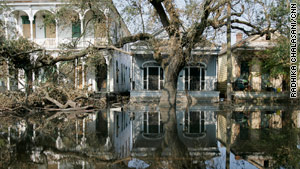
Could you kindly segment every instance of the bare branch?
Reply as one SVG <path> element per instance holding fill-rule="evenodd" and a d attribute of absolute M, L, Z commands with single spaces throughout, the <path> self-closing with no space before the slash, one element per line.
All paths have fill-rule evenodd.
<path fill-rule="evenodd" d="M 124 37 L 120 39 L 120 41 L 113 45 L 116 46 L 114 47 L 120 48 L 124 46 L 125 44 L 138 41 L 141 40 L 147 40 L 152 38 L 154 37 L 150 34 L 146 33 L 141 33 L 131 36 Z"/>
<path fill-rule="evenodd" d="M 101 50 L 106 50 L 104 49 L 109 50 L 111 50 L 109 49 L 115 50 L 122 53 L 129 55 L 133 55 L 133 53 L 132 52 L 128 52 L 124 50 L 123 50 L 120 48 L 118 48 L 112 45 L 108 45 L 110 46 L 95 46 L 94 49 Z"/>
<path fill-rule="evenodd" d="M 169 19 L 161 3 L 161 1 L 154 0 L 150 0 L 151 5 L 152 4 L 160 18 L 162 24 L 166 31 L 168 32 L 169 36 L 171 36 L 171 33 L 169 29 L 170 23 Z"/>

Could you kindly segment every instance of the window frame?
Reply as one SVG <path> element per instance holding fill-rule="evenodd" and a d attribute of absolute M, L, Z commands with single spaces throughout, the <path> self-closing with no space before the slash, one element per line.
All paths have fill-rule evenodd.
<path fill-rule="evenodd" d="M 144 134 L 154 135 L 155 134 L 159 134 L 163 133 L 163 128 L 162 119 L 160 113 L 161 112 L 152 112 L 146 111 L 148 112 L 144 112 L 143 115 L 143 130 Z M 149 113 L 157 113 L 158 115 L 158 123 L 157 121 L 158 127 L 158 131 L 154 133 L 150 133 L 149 130 Z M 145 126 L 147 127 L 145 130 Z M 146 119 L 145 117 L 146 114 Z"/>
<path fill-rule="evenodd" d="M 206 89 L 206 75 L 207 73 L 206 66 L 201 64 L 202 65 L 196 66 L 185 66 L 183 70 L 184 70 L 184 74 L 183 72 L 184 78 L 183 77 L 184 90 L 185 90 L 191 91 L 191 75 L 190 77 L 191 72 L 191 68 L 198 68 L 200 69 L 199 76 L 199 81 L 200 85 L 199 90 L 192 90 L 195 91 L 205 91 Z M 202 75 L 204 71 L 204 75 L 202 77 Z M 186 71 L 186 70 L 188 70 L 187 74 Z M 188 76 L 188 78 L 185 77 Z"/>
<path fill-rule="evenodd" d="M 189 111 L 187 112 L 186 110 L 184 117 L 184 121 L 183 126 L 184 132 L 185 134 L 194 135 L 201 134 L 206 132 L 205 117 L 205 111 Z M 195 112 L 199 113 L 199 132 L 197 133 L 191 133 L 191 112 L 192 112 L 196 113 Z M 187 120 L 186 118 L 187 116 Z"/>

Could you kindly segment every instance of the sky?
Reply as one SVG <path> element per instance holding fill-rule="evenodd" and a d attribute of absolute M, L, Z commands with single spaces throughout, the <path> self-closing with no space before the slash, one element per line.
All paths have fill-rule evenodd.
<path fill-rule="evenodd" d="M 123 10 L 122 4 L 124 7 L 124 2 L 125 4 L 126 0 L 113 0 L 116 6 L 123 18 L 128 27 L 132 34 L 133 33 L 142 32 L 141 22 L 140 17 L 133 18 L 135 19 L 133 20 L 132 18 L 128 20 L 126 20 L 126 18 L 122 13 L 122 8 Z M 219 44 L 221 45 L 221 44 L 226 42 L 226 36 L 225 31 L 222 32 L 224 33 L 218 33 L 218 34 L 214 41 Z M 176 6 L 183 10 L 187 10 L 185 8 L 186 3 L 184 2 L 189 0 L 175 0 Z M 233 44 L 235 43 L 236 39 L 236 30 L 232 30 L 231 39 Z M 147 17 L 145 15 L 144 17 L 145 21 Z M 155 32 L 152 30 L 151 32 L 147 32 L 150 33 Z M 146 11 L 149 9 L 143 9 Z M 199 0 L 199 4 L 201 1 L 202 0 Z M 246 36 L 247 35 L 244 35 L 244 39 Z M 225 30 L 227 29 L 223 29 Z M 213 34 L 212 36 L 214 36 Z"/>

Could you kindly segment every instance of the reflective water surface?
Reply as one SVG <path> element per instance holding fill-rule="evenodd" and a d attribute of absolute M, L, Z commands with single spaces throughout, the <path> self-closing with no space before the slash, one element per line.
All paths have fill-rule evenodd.
<path fill-rule="evenodd" d="M 48 115 L 34 120 L 17 120 L 0 125 L 0 168 L 17 168 L 63 169 L 124 168 L 235 168 L 300 168 L 300 110 L 294 106 L 278 105 L 236 105 L 230 108 L 224 108 L 224 105 L 212 104 L 185 106 L 177 106 L 176 110 L 159 108 L 155 105 L 140 105 L 121 107 L 112 106 L 108 109 L 92 113 L 71 113 L 65 112 Z"/>

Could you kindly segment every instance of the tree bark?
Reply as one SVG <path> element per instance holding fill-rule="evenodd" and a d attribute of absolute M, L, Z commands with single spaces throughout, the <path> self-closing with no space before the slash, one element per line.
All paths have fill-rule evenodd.
<path fill-rule="evenodd" d="M 165 83 L 164 84 L 164 89 L 162 90 L 162 94 L 160 99 L 160 103 L 159 106 L 162 107 L 175 107 L 176 103 L 177 85 L 177 74 L 171 73 L 170 74 L 171 69 L 170 71 L 171 68 L 166 68 L 165 75 L 165 80 L 164 78 Z"/>
<path fill-rule="evenodd" d="M 169 64 L 167 65 L 162 65 L 162 66 L 164 70 L 164 89 L 162 90 L 162 94 L 160 99 L 160 103 L 159 106 L 162 107 L 175 107 L 176 105 L 177 84 L 178 78 L 180 72 L 184 66 L 184 57 L 182 51 L 177 50 L 177 51 L 179 54 L 171 56 L 170 59 Z"/>
<path fill-rule="evenodd" d="M 227 8 L 227 101 L 231 101 L 232 87 L 232 64 L 231 47 L 231 5 L 229 1 Z"/>
<path fill-rule="evenodd" d="M 173 168 L 182 168 L 179 166 L 184 166 L 183 161 L 178 161 L 175 159 L 182 158 L 186 158 L 188 159 L 187 149 L 183 143 L 181 141 L 178 135 L 177 125 L 176 108 L 177 107 L 163 107 L 165 108 L 160 108 L 160 111 L 162 116 L 162 120 L 164 124 L 164 133 L 163 140 L 161 146 L 161 156 L 165 156 L 165 155 L 171 160 L 167 160 L 169 161 L 168 167 Z"/>

